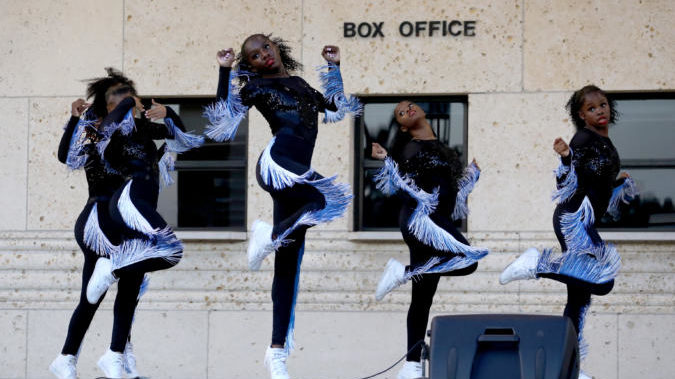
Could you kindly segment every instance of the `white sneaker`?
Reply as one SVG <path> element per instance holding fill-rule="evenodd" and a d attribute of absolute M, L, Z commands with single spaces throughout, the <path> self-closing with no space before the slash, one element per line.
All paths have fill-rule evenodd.
<path fill-rule="evenodd" d="M 258 270 L 266 256 L 273 252 L 273 243 L 271 237 L 273 228 L 271 224 L 258 220 L 256 220 L 253 224 L 247 251 L 249 268 L 254 271 Z"/>
<path fill-rule="evenodd" d="M 421 362 L 406 361 L 399 372 L 398 371 L 397 379 L 417 379 L 423 377 L 423 366 Z"/>
<path fill-rule="evenodd" d="M 287 371 L 286 362 L 288 355 L 284 348 L 276 348 L 268 347 L 266 351 L 265 356 L 264 363 L 270 372 L 270 379 L 290 379 Z"/>
<path fill-rule="evenodd" d="M 386 266 L 384 272 L 378 284 L 375 295 L 377 301 L 382 300 L 385 295 L 406 282 L 405 273 L 405 266 L 391 257 Z"/>
<path fill-rule="evenodd" d="M 118 279 L 114 277 L 111 271 L 112 264 L 109 258 L 99 258 L 96 263 L 94 270 L 88 284 L 86 293 L 87 299 L 90 304 L 96 304 L 102 296 L 112 284 L 118 280 Z"/>
<path fill-rule="evenodd" d="M 141 376 L 136 367 L 136 359 L 135 355 L 133 351 L 133 346 L 131 342 L 127 341 L 124 352 L 124 365 L 125 371 L 130 378 L 137 378 Z"/>
<path fill-rule="evenodd" d="M 111 379 L 125 378 L 124 369 L 124 354 L 111 351 L 109 348 L 104 355 L 100 357 L 97 363 L 98 367 L 102 370 L 106 377 L 106 378 Z"/>
<path fill-rule="evenodd" d="M 515 280 L 536 279 L 536 269 L 540 254 L 538 250 L 534 248 L 529 248 L 514 261 L 503 270 L 498 281 L 503 285 Z"/>
<path fill-rule="evenodd" d="M 76 369 L 77 359 L 74 355 L 67 355 L 59 354 L 49 366 L 50 371 L 59 379 L 77 379 L 77 373 Z"/>

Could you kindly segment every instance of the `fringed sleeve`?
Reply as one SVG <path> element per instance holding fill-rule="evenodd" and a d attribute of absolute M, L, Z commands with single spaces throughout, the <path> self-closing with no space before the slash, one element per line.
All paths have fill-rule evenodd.
<path fill-rule="evenodd" d="M 102 139 L 97 144 L 97 149 L 100 156 L 103 157 L 106 149 L 114 133 L 118 131 L 123 135 L 128 135 L 136 129 L 136 127 L 133 115 L 133 108 L 135 105 L 135 99 L 131 97 L 127 97 L 119 103 L 117 107 L 105 117 L 101 125 L 102 135 Z"/>
<path fill-rule="evenodd" d="M 168 131 L 169 136 L 166 141 L 169 151 L 177 153 L 181 153 L 201 146 L 204 142 L 204 137 L 200 135 L 195 135 L 189 132 L 186 132 L 181 119 L 172 109 L 167 107 L 167 116 L 163 119 Z"/>
<path fill-rule="evenodd" d="M 77 128 L 80 120 L 79 117 L 71 116 L 67 124 L 63 127 L 64 133 L 60 141 L 57 153 L 57 157 L 60 162 L 65 164 L 67 159 L 70 147 L 73 141 L 73 137 L 75 129 Z"/>
<path fill-rule="evenodd" d="M 577 189 L 578 184 L 578 180 L 575 168 L 574 161 L 573 152 L 570 147 L 570 153 L 568 157 L 564 158 L 560 157 L 560 163 L 555 172 L 557 187 L 552 196 L 552 200 L 560 203 L 564 203 L 574 195 Z"/>
<path fill-rule="evenodd" d="M 160 185 L 160 190 L 171 185 L 175 182 L 171 176 L 171 172 L 175 169 L 175 160 L 173 154 L 168 147 L 168 139 L 166 144 L 163 148 L 163 153 L 158 163 L 158 166 L 161 180 Z"/>
<path fill-rule="evenodd" d="M 204 137 L 200 135 L 196 135 L 186 132 L 181 120 L 170 108 L 167 108 L 167 117 L 164 118 L 164 122 L 168 131 L 168 137 L 165 141 L 165 146 L 163 155 L 158 163 L 161 180 L 161 188 L 165 188 L 175 182 L 169 173 L 174 170 L 175 162 L 174 154 L 182 153 L 201 146 L 204 142 Z"/>
<path fill-rule="evenodd" d="M 320 80 L 326 102 L 330 104 L 334 104 L 337 110 L 333 111 L 326 109 L 323 123 L 332 123 L 337 122 L 343 119 L 348 112 L 357 115 L 362 114 L 362 105 L 355 96 L 347 97 L 344 92 L 343 83 L 339 65 L 333 63 L 329 63 L 318 68 L 320 72 Z M 327 71 L 320 71 L 325 69 Z"/>
<path fill-rule="evenodd" d="M 381 191 L 384 195 L 390 196 L 394 194 L 399 190 L 400 186 L 396 182 L 397 178 L 399 177 L 398 172 L 398 166 L 396 162 L 390 157 L 386 157 L 384 161 L 384 165 L 378 172 L 375 176 L 374 179 L 376 183 L 376 188 Z"/>
<path fill-rule="evenodd" d="M 607 212 L 614 220 L 618 219 L 620 215 L 620 211 L 619 206 L 621 202 L 627 204 L 637 196 L 639 195 L 639 191 L 638 191 L 632 178 L 628 177 L 618 186 L 613 189 L 612 195 L 610 199 L 608 208 Z"/>
<path fill-rule="evenodd" d="M 208 119 L 208 125 L 205 134 L 209 138 L 219 142 L 226 141 L 234 139 L 239 125 L 245 117 L 249 107 L 245 106 L 242 101 L 238 87 L 234 84 L 233 80 L 237 75 L 237 73 L 229 70 L 226 80 L 222 69 L 219 81 L 219 88 L 224 86 L 228 91 L 219 90 L 219 95 L 216 102 L 206 107 L 204 111 L 204 117 Z"/>
<path fill-rule="evenodd" d="M 459 181 L 455 207 L 452 214 L 452 219 L 457 220 L 465 218 L 469 213 L 467 201 L 469 195 L 472 191 L 480 176 L 480 170 L 476 164 L 473 161 L 466 169 L 463 177 Z"/>
<path fill-rule="evenodd" d="M 94 124 L 94 120 L 90 120 L 85 117 L 78 120 L 76 125 L 70 137 L 65 163 L 69 169 L 74 170 L 84 167 L 88 157 L 85 147 L 86 141 L 87 140 L 86 135 L 85 128 Z M 61 148 L 59 151 L 59 156 L 61 153 Z"/>

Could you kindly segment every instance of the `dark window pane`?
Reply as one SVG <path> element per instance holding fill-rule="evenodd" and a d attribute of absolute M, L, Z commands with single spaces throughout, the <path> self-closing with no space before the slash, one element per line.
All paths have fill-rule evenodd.
<path fill-rule="evenodd" d="M 397 196 L 385 196 L 380 191 L 375 188 L 375 184 L 373 178 L 377 173 L 378 169 L 366 169 L 365 173 L 363 193 L 363 206 L 362 210 L 363 216 L 362 222 L 365 229 L 391 229 L 398 228 L 399 211 L 403 200 Z"/>
<path fill-rule="evenodd" d="M 644 100 L 619 100 L 616 105 L 620 113 L 619 121 L 610 129 L 610 136 L 619 151 L 622 161 L 645 160 L 649 161 L 658 160 L 675 160 L 675 149 L 672 145 L 675 141 L 675 99 L 646 99 Z"/>
<path fill-rule="evenodd" d="M 212 229 L 245 230 L 246 214 L 246 181 L 248 120 L 244 119 L 239 127 L 234 141 L 218 143 L 208 139 L 202 147 L 177 155 L 175 167 L 176 171 L 172 174 L 176 183 L 161 192 L 158 209 L 162 215 L 171 226 L 181 229 Z M 201 98 L 173 99 L 165 98 L 156 101 L 171 107 L 179 114 L 187 129 L 195 134 L 203 134 L 208 121 L 203 117 L 203 108 L 212 102 L 214 98 Z"/>
<path fill-rule="evenodd" d="M 675 97 L 671 94 L 616 94 L 617 108 L 620 113 L 619 121 L 610 129 L 610 136 L 620 155 L 623 170 L 629 172 L 635 181 L 641 195 L 629 204 L 621 204 L 621 213 L 618 220 L 612 220 L 607 214 L 602 218 L 601 227 L 611 229 L 636 229 L 673 230 L 675 226 L 675 211 L 672 206 L 675 195 L 675 149 L 673 145 L 675 138 Z"/>
<path fill-rule="evenodd" d="M 617 220 L 612 220 L 607 214 L 602 220 L 601 226 L 607 228 L 641 228 L 666 229 L 675 227 L 675 210 L 672 205 L 675 197 L 675 170 L 644 168 L 631 168 L 630 173 L 640 191 L 640 196 L 628 204 L 621 204 L 621 217 Z"/>
<path fill-rule="evenodd" d="M 241 226 L 245 225 L 245 200 L 246 178 L 245 169 L 234 169 L 230 170 L 184 170 L 178 170 L 178 195 L 180 200 L 178 204 L 178 225 L 194 228 L 224 228 Z"/>

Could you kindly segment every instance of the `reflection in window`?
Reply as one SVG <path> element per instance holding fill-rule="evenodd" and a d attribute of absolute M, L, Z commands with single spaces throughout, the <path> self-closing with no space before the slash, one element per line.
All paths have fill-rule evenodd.
<path fill-rule="evenodd" d="M 371 143 L 376 142 L 386 148 L 393 157 L 407 140 L 399 132 L 393 113 L 395 107 L 401 100 L 410 100 L 418 104 L 425 112 L 437 137 L 444 143 L 455 150 L 466 165 L 466 153 L 467 99 L 463 97 L 387 97 L 385 98 L 361 98 L 364 105 L 364 114 L 355 121 L 356 130 L 355 147 L 356 152 L 354 225 L 356 230 L 389 230 L 398 229 L 401 200 L 398 196 L 387 197 L 377 190 L 373 178 L 382 166 L 383 162 L 371 158 Z"/>
<path fill-rule="evenodd" d="M 675 210 L 673 206 L 675 194 L 675 96 L 671 94 L 638 95 L 634 94 L 616 94 L 617 108 L 620 113 L 619 121 L 610 130 L 610 136 L 621 157 L 622 171 L 626 171 L 633 177 L 641 195 L 629 204 L 622 204 L 621 215 L 618 220 L 612 220 L 605 214 L 600 225 L 604 228 L 646 228 L 658 230 L 675 228 Z"/>
<path fill-rule="evenodd" d="M 220 143 L 209 140 L 201 147 L 178 155 L 175 166 L 176 170 L 172 173 L 175 183 L 160 192 L 158 208 L 159 212 L 172 227 L 182 229 L 236 230 L 241 231 L 245 230 L 246 209 L 246 174 L 248 121 L 246 118 L 239 127 L 236 137 L 233 141 Z M 202 116 L 204 106 L 212 102 L 214 98 L 162 99 L 157 101 L 171 107 L 179 114 L 187 129 L 197 134 L 203 134 L 207 121 Z"/>

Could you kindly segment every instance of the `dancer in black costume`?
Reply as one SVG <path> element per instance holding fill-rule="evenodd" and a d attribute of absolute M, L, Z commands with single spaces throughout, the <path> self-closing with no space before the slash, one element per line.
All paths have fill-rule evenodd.
<path fill-rule="evenodd" d="M 114 108 L 102 121 L 102 140 L 98 142 L 96 148 L 103 157 L 107 170 L 118 173 L 126 180 L 112 195 L 108 210 L 113 224 L 118 229 L 114 243 L 120 246 L 110 254 L 110 259 L 102 258 L 98 260 L 87 290 L 87 300 L 94 304 L 116 279 L 141 278 L 148 272 L 170 268 L 177 264 L 182 256 L 183 247 L 171 229 L 156 210 L 160 186 L 160 174 L 165 183 L 170 184 L 171 180 L 168 172 L 173 168 L 172 152 L 183 152 L 202 144 L 203 137 L 186 134 L 184 125 L 176 113 L 169 108 L 153 101 L 153 107 L 146 111 L 133 90 L 126 86 L 117 86 L 108 91 L 106 97 L 109 104 L 115 104 Z M 98 362 L 108 377 L 118 377 L 120 370 L 120 345 L 113 342 L 109 350 Z M 133 317 L 132 311 L 121 324 L 123 331 L 131 328 Z M 166 139 L 165 144 L 158 150 L 153 140 Z M 164 124 L 154 123 L 148 119 L 163 119 Z M 140 116 L 137 120 L 134 115 Z"/>
<path fill-rule="evenodd" d="M 108 76 L 90 80 L 87 90 L 87 98 L 94 98 L 91 104 L 80 98 L 72 103 L 70 120 L 67 124 L 58 149 L 58 159 L 72 169 L 84 168 L 88 186 L 89 198 L 75 225 L 75 238 L 84 255 L 84 263 L 82 275 L 82 288 L 79 302 L 73 313 L 69 324 L 67 337 L 60 355 L 50 364 L 50 369 L 55 376 L 62 379 L 77 379 L 76 366 L 80 348 L 85 334 L 103 297 L 97 302 L 91 305 L 86 299 L 86 289 L 99 256 L 108 256 L 116 246 L 109 241 L 115 234 L 113 223 L 108 214 L 108 204 L 112 195 L 124 182 L 124 178 L 118 174 L 107 170 L 94 146 L 99 137 L 98 128 L 108 112 L 105 96 L 106 91 L 113 86 L 124 85 L 133 89 L 133 82 L 111 68 L 107 68 Z M 114 309 L 113 341 L 121 341 L 123 348 L 123 364 L 127 374 L 137 376 L 136 360 L 131 343 L 128 338 L 129 331 L 124 332 L 120 326 L 133 310 L 132 304 L 137 302 L 141 282 L 133 278 L 126 278 L 119 283 Z"/>
<path fill-rule="evenodd" d="M 290 55 L 290 48 L 280 39 L 256 33 L 245 40 L 238 58 L 238 70 L 232 73 L 231 68 L 235 58 L 232 49 L 219 51 L 217 55 L 220 68 L 217 102 L 205 112 L 211 124 L 206 136 L 219 141 L 232 139 L 238 125 L 250 107 L 255 106 L 269 123 L 274 137 L 261 155 L 256 168 L 257 179 L 262 188 L 271 195 L 274 206 L 274 221 L 272 226 L 259 220 L 254 223 L 248 250 L 249 268 L 257 270 L 266 256 L 276 251 L 272 292 L 273 308 L 273 329 L 271 346 L 266 351 L 265 362 L 273 379 L 289 378 L 285 363 L 293 344 L 294 308 L 304 247 L 305 232 L 309 227 L 335 219 L 343 214 L 352 196 L 347 185 L 333 183 L 335 177 L 325 178 L 311 168 L 311 161 L 318 130 L 317 121 L 319 112 L 325 113 L 324 122 L 334 122 L 342 119 L 347 112 L 360 112 L 360 105 L 355 98 L 345 98 L 339 69 L 340 55 L 337 46 L 325 46 L 322 53 L 327 62 L 327 72 L 322 73 L 323 95 L 311 87 L 301 78 L 289 74 L 301 66 Z M 240 89 L 232 80 L 236 76 L 244 84 Z"/>
<path fill-rule="evenodd" d="M 385 165 L 376 178 L 378 187 L 382 192 L 389 195 L 400 191 L 404 196 L 405 200 L 400 212 L 399 221 L 401 232 L 410 252 L 410 266 L 405 266 L 394 259 L 390 259 L 376 291 L 376 299 L 381 300 L 388 292 L 412 279 L 412 294 L 407 321 L 407 345 L 410 352 L 397 378 L 402 379 L 422 377 L 423 371 L 419 341 L 424 339 L 431 305 L 441 276 L 464 276 L 473 273 L 477 267 L 477 261 L 489 253 L 486 249 L 471 247 L 468 242 L 454 226 L 453 221 L 465 217 L 468 211 L 466 201 L 478 178 L 480 171 L 475 161 L 464 171 L 456 152 L 439 141 L 434 134 L 424 112 L 418 105 L 404 100 L 396 106 L 394 114 L 401 131 L 409 135 L 412 139 L 404 146 L 400 155 L 392 158 L 383 147 L 374 142 L 372 148 L 372 158 L 385 160 Z"/>
<path fill-rule="evenodd" d="M 577 130 L 569 145 L 561 138 L 555 139 L 553 149 L 560 157 L 560 166 L 556 172 L 557 190 L 553 195 L 558 202 L 553 217 L 554 230 L 563 254 L 555 257 L 549 248 L 540 254 L 536 249 L 529 249 L 503 271 L 500 277 L 500 283 L 505 284 L 514 280 L 549 278 L 566 284 L 568 296 L 564 314 L 570 318 L 577 332 L 581 359 L 585 357 L 588 348 L 583 338 L 584 319 L 591 302 L 591 295 L 606 295 L 612 290 L 615 278 L 620 268 L 620 257 L 613 245 L 604 243 L 596 229 L 595 222 L 606 212 L 613 216 L 618 215 L 619 202 L 627 202 L 638 194 L 628 173 L 620 173 L 620 158 L 609 137 L 609 126 L 617 120 L 616 104 L 600 88 L 590 85 L 575 92 L 568 101 L 567 108 Z M 589 378 L 585 373 L 581 373 L 579 378 Z"/>

